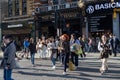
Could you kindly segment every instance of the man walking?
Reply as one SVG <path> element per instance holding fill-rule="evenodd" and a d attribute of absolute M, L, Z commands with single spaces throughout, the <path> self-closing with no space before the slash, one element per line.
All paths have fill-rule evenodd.
<path fill-rule="evenodd" d="M 4 70 L 4 80 L 15 80 L 11 78 L 12 74 L 12 70 L 16 67 L 15 63 L 16 65 L 15 61 L 15 57 L 16 49 L 13 39 L 11 35 L 6 35 L 5 37 L 4 35 L 4 40 L 3 41 L 5 45 L 4 54 L 4 56 L 2 60 L 1 66 Z"/>
<path fill-rule="evenodd" d="M 119 42 L 118 38 L 114 35 L 112 35 L 114 36 L 110 35 L 110 43 L 112 47 L 112 50 L 115 58 L 117 55 L 117 48 L 119 44 Z"/>

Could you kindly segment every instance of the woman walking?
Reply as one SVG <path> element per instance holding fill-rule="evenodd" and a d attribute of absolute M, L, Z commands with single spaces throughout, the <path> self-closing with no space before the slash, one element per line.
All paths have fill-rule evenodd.
<path fill-rule="evenodd" d="M 29 47 L 31 59 L 32 66 L 35 67 L 34 61 L 34 57 L 36 52 L 36 44 L 34 43 L 34 39 L 32 38 L 30 38 L 30 43 Z"/>
<path fill-rule="evenodd" d="M 102 65 L 100 69 L 101 74 L 103 74 L 107 69 L 108 71 L 108 67 L 107 60 L 109 56 L 109 53 L 111 56 L 111 46 L 108 40 L 106 35 L 103 35 L 101 38 L 101 40 L 98 44 L 98 49 L 100 52 L 101 53 L 100 58 L 102 62 Z"/>
<path fill-rule="evenodd" d="M 49 41 L 48 45 L 47 43 L 47 47 L 49 50 L 50 58 L 53 66 L 52 69 L 55 69 L 57 67 L 55 66 L 56 62 L 57 52 L 55 48 L 55 44 L 52 38 L 50 38 Z"/>
<path fill-rule="evenodd" d="M 77 70 L 78 66 L 78 54 L 76 54 L 77 48 L 82 46 L 81 45 L 81 44 L 79 40 L 77 39 L 75 34 L 71 34 L 70 44 L 71 54 L 71 59 L 73 64 L 74 64 Z"/>
<path fill-rule="evenodd" d="M 69 38 L 67 34 L 63 34 L 61 38 L 62 40 L 62 46 L 61 50 L 62 48 L 62 52 L 64 55 L 63 54 L 64 59 L 63 63 L 64 65 L 64 70 L 63 74 L 65 75 L 66 74 L 66 70 L 68 67 L 67 63 L 69 62 L 70 49 Z"/>

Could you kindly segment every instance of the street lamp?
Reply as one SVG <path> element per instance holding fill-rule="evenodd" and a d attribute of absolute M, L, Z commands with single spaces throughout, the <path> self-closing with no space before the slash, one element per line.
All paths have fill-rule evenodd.
<path fill-rule="evenodd" d="M 34 18 L 33 22 L 34 20 L 34 38 L 36 43 L 36 14 L 33 10 L 32 15 Z"/>
<path fill-rule="evenodd" d="M 82 12 L 82 17 L 83 15 L 84 19 L 86 30 L 85 29 L 86 35 L 87 39 L 88 37 L 88 24 L 87 17 L 84 17 L 85 16 L 85 1 L 81 0 L 78 1 L 78 6 L 81 8 Z"/>

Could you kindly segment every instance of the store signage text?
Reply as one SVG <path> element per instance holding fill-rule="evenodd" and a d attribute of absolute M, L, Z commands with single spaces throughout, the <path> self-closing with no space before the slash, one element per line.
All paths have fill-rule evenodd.
<path fill-rule="evenodd" d="M 8 28 L 20 27 L 24 26 L 22 25 L 24 24 L 18 24 L 16 25 L 8 25 Z"/>
<path fill-rule="evenodd" d="M 86 8 L 86 12 L 89 14 L 91 14 L 95 12 L 96 11 L 101 10 L 112 9 L 116 8 L 120 8 L 120 2 L 115 2 L 111 3 L 102 3 L 100 4 L 88 5 L 88 7 Z"/>
<path fill-rule="evenodd" d="M 88 21 L 89 31 L 92 32 L 96 32 L 108 30 L 111 30 L 112 24 L 112 15 L 105 15 L 103 16 L 93 16 L 89 17 Z M 107 21 L 107 22 L 106 23 L 106 21 Z"/>
<path fill-rule="evenodd" d="M 60 16 L 62 16 L 63 14 L 64 18 L 74 18 L 78 16 L 76 15 L 80 13 L 70 12 L 72 13 L 61 13 Z M 42 19 L 46 20 L 49 19 L 53 19 L 51 18 L 55 16 L 51 15 L 46 15 L 41 17 L 43 18 Z"/>

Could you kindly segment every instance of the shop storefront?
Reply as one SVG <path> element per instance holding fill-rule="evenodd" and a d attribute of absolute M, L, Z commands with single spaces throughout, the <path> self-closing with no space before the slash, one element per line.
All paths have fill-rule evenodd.
<path fill-rule="evenodd" d="M 23 40 L 24 42 L 25 37 L 30 37 L 31 36 L 32 28 L 31 28 L 29 23 L 28 25 L 28 21 L 22 21 L 16 22 L 18 21 L 12 22 L 5 22 L 5 20 L 3 24 L 2 22 L 2 36 L 5 35 L 13 35 L 13 36 L 16 41 L 17 47 L 18 45 L 17 49 L 20 50 L 23 45 Z"/>
<path fill-rule="evenodd" d="M 46 14 L 44 13 L 40 13 L 41 17 L 42 17 L 41 28 L 42 30 L 40 31 L 44 34 L 42 35 L 46 35 L 44 33 L 48 34 L 49 38 L 51 36 L 58 36 L 65 33 L 70 34 L 75 33 L 79 36 L 83 35 L 82 34 L 82 23 L 83 17 L 81 17 L 81 12 L 79 8 L 72 9 L 71 7 L 71 9 L 57 10 L 58 14 L 57 17 L 59 17 L 56 21 L 57 21 L 57 25 L 55 25 L 55 17 L 56 18 L 53 14 L 56 12 L 54 11 L 46 12 Z M 60 32 L 57 30 L 60 29 Z"/>
<path fill-rule="evenodd" d="M 26 34 L 30 34 L 31 29 L 27 21 L 23 21 L 25 22 L 15 22 L 3 23 L 2 31 L 2 35 L 13 34 L 11 35 L 16 35 L 19 34 L 17 35 Z"/>
<path fill-rule="evenodd" d="M 120 40 L 120 25 L 119 18 L 120 20 L 119 15 L 120 10 L 119 12 L 120 4 L 120 2 L 96 2 L 94 3 L 88 3 L 85 8 L 86 16 L 87 16 L 88 28 L 88 33 L 90 33 L 90 36 L 97 37 L 97 36 L 101 36 L 103 34 L 108 34 L 112 33 L 115 34 Z"/>

